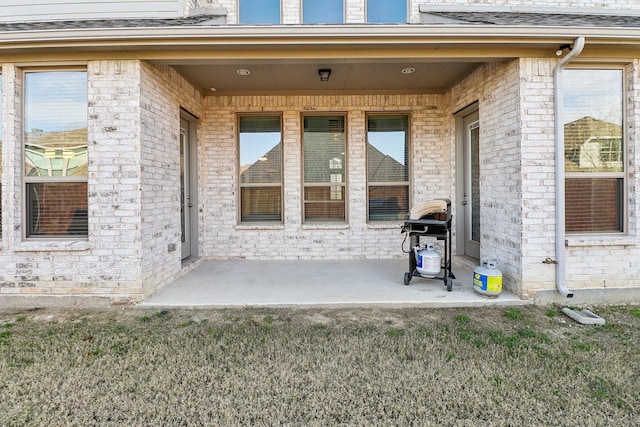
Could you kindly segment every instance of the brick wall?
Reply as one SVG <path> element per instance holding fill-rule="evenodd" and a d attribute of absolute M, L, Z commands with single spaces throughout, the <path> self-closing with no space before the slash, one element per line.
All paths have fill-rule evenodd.
<path fill-rule="evenodd" d="M 119 300 L 137 300 L 173 279 L 181 270 L 179 250 L 169 251 L 171 243 L 180 244 L 178 145 L 180 106 L 201 118 L 198 142 L 200 255 L 214 259 L 361 259 L 402 258 L 400 222 L 370 223 L 366 222 L 366 112 L 403 112 L 411 115 L 411 205 L 437 197 L 450 197 L 456 205 L 454 112 L 478 100 L 480 107 L 482 222 L 482 257 L 490 256 L 500 260 L 506 287 L 522 295 L 555 287 L 554 266 L 541 263 L 547 257 L 555 258 L 554 198 L 553 73 L 554 59 L 522 59 L 500 64 L 485 64 L 444 95 L 275 96 L 203 97 L 167 66 L 158 67 L 136 61 L 93 61 L 88 64 L 89 98 L 89 241 L 23 241 L 21 114 L 22 72 L 11 64 L 3 64 L 4 99 L 3 202 L 3 232 L 0 254 L 0 293 L 11 295 L 93 295 Z M 628 236 L 567 237 L 567 283 L 570 288 L 624 286 L 638 286 L 640 247 L 636 233 L 639 208 L 635 166 L 640 160 L 637 148 L 640 116 L 640 60 L 627 66 L 628 150 Z M 237 113 L 267 113 L 283 114 L 284 206 L 282 225 L 238 224 Z M 343 224 L 306 224 L 302 223 L 301 114 L 333 111 L 347 116 L 347 222 Z"/>
<path fill-rule="evenodd" d="M 555 147 L 553 89 L 553 70 L 557 60 L 549 59 L 521 59 L 504 65 L 486 64 L 454 88 L 448 95 L 452 113 L 478 99 L 480 104 L 482 229 L 481 257 L 491 256 L 499 260 L 506 287 L 522 296 L 533 296 L 536 290 L 555 289 L 555 265 L 542 262 L 548 258 L 555 260 Z M 640 273 L 640 244 L 637 234 L 637 219 L 640 209 L 637 196 L 636 166 L 639 162 L 637 125 L 640 118 L 637 99 L 640 93 L 639 60 L 626 67 L 627 89 L 627 107 L 628 175 L 627 190 L 628 220 L 625 235 L 566 235 L 566 282 L 570 289 L 637 286 Z"/>
<path fill-rule="evenodd" d="M 481 239 L 480 258 L 493 258 L 497 260 L 504 277 L 503 286 L 519 294 L 522 287 L 521 254 L 522 233 L 521 190 L 522 183 L 520 159 L 520 113 L 521 107 L 519 65 L 517 60 L 502 64 L 485 64 L 456 86 L 447 94 L 448 112 L 447 110 L 448 131 L 446 138 L 451 141 L 455 141 L 454 113 L 478 100 L 479 108 L 480 138 L 480 208 Z M 451 161 L 450 168 L 455 171 L 456 161 Z"/>
<path fill-rule="evenodd" d="M 443 114 L 440 96 L 405 96 L 372 95 L 368 96 L 297 96 L 209 97 L 205 99 L 205 115 L 203 125 L 201 185 L 203 202 L 203 255 L 214 258 L 282 259 L 321 259 L 396 258 L 405 257 L 401 250 L 400 222 L 367 224 L 365 120 L 365 112 L 411 112 L 412 118 L 411 132 L 412 170 L 414 180 L 412 199 L 414 204 L 436 197 L 449 197 L 452 183 L 448 165 L 451 160 L 450 144 L 442 138 Z M 284 188 L 284 224 L 266 225 L 238 224 L 237 151 L 236 113 L 281 113 L 283 118 Z M 307 112 L 339 112 L 347 115 L 347 224 L 306 224 L 302 222 L 301 145 L 301 114 Z"/>
<path fill-rule="evenodd" d="M 139 160 L 139 61 L 97 61 L 88 63 L 88 119 L 89 159 L 88 174 L 89 240 L 24 240 L 22 218 L 22 179 L 21 98 L 23 79 L 21 70 L 7 63 L 3 67 L 5 90 L 14 95 L 5 102 L 5 115 L 6 136 L 4 160 L 12 174 L 5 177 L 5 209 L 12 213 L 3 218 L 5 231 L 0 252 L 0 293 L 14 295 L 68 296 L 77 295 L 106 297 L 114 301 L 141 298 L 140 265 L 141 242 L 140 227 Z"/>
<path fill-rule="evenodd" d="M 181 77 L 168 67 L 158 67 L 143 63 L 141 77 L 141 188 L 142 260 L 142 281 L 146 296 L 175 278 L 181 272 L 180 163 L 180 150 L 179 139 L 181 107 L 199 117 L 201 106 L 202 96 Z"/>

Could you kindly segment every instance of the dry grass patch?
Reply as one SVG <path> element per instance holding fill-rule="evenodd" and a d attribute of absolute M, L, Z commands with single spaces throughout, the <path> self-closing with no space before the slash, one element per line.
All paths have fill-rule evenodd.
<path fill-rule="evenodd" d="M 640 318 L 636 308 L 618 307 L 593 309 L 608 321 L 605 327 L 578 325 L 555 309 L 528 307 L 480 309 L 343 309 L 335 310 L 249 309 L 227 310 L 37 310 L 0 313 L 0 425 L 308 425 L 541 426 L 547 425 L 632 426 L 640 419 Z"/>

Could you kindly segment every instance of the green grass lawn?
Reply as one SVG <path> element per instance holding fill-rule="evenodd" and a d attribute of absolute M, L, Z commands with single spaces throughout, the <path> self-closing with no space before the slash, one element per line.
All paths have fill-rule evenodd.
<path fill-rule="evenodd" d="M 41 310 L 0 312 L 0 426 L 139 425 L 275 426 L 398 425 L 447 426 L 637 426 L 640 422 L 640 309 L 633 307 L 599 307 L 590 309 L 608 320 L 605 326 L 578 325 L 555 308 L 527 307 L 523 308 L 441 309 L 250 309 L 150 311 L 136 308 L 103 310 Z"/>

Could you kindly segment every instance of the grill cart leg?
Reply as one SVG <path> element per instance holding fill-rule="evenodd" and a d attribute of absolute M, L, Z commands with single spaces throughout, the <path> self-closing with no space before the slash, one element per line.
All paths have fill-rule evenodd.
<path fill-rule="evenodd" d="M 412 278 L 415 274 L 417 266 L 417 260 L 415 254 L 414 247 L 419 244 L 419 236 L 410 234 L 410 239 L 409 262 L 409 270 L 404 276 L 404 285 L 409 285 Z"/>

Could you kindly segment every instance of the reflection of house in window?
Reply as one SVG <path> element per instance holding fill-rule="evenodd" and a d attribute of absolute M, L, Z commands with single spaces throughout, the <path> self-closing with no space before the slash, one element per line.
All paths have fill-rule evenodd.
<path fill-rule="evenodd" d="M 282 207 L 280 180 L 281 182 L 281 144 L 278 144 L 252 164 L 248 165 L 242 165 L 240 179 L 242 183 L 248 185 L 242 188 L 242 199 L 241 204 L 242 208 L 241 217 L 242 221 L 281 221 L 281 205 Z"/>
<path fill-rule="evenodd" d="M 385 185 L 373 186 L 369 186 L 369 218 L 373 220 L 388 219 L 397 219 L 400 212 L 406 212 L 408 209 L 407 202 L 407 195 L 404 184 L 408 179 L 408 168 L 392 157 L 381 152 L 371 144 L 368 144 L 368 175 L 370 183 L 380 183 Z M 393 183 L 402 183 L 402 186 L 394 186 Z"/>
<path fill-rule="evenodd" d="M 246 183 L 272 183 L 280 181 L 281 171 L 281 161 L 280 144 L 279 144 L 263 155 L 255 162 L 253 164 L 241 166 L 241 182 Z"/>
<path fill-rule="evenodd" d="M 26 194 L 28 215 L 27 232 L 28 236 L 58 236 L 69 235 L 86 236 L 88 227 L 87 206 L 87 182 L 63 182 L 50 180 L 45 182 L 28 181 Z M 25 134 L 25 177 L 86 177 L 88 172 L 87 143 L 87 128 L 66 131 L 50 132 L 35 129 Z"/>
<path fill-rule="evenodd" d="M 87 128 L 69 131 L 57 132 L 46 132 L 36 129 L 26 134 L 25 156 L 26 176 L 87 176 Z"/>
<path fill-rule="evenodd" d="M 605 169 L 622 170 L 623 165 L 622 136 L 622 126 L 589 117 L 584 117 L 573 122 L 565 124 L 565 166 L 567 171 L 577 171 L 583 169 Z"/>

